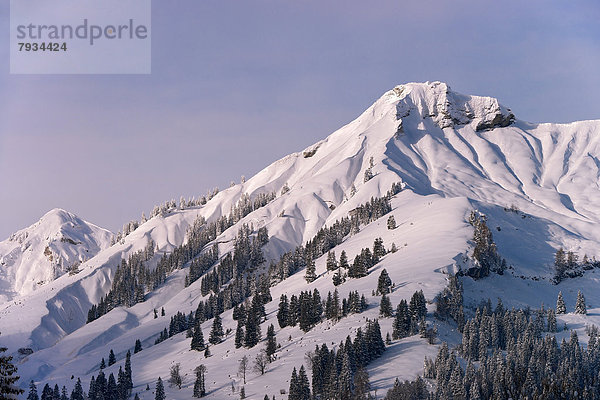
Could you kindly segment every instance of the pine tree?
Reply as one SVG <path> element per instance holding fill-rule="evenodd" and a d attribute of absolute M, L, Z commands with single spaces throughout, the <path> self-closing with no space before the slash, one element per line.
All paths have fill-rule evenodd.
<path fill-rule="evenodd" d="M 337 270 L 332 277 L 332 281 L 334 285 L 334 286 L 338 286 L 344 282 L 343 277 L 341 272 L 341 268 L 338 268 Z"/>
<path fill-rule="evenodd" d="M 390 288 L 392 284 L 391 280 L 388 273 L 387 273 L 386 269 L 383 269 L 380 274 L 380 275 L 378 279 L 377 294 L 381 295 L 390 293 Z"/>
<path fill-rule="evenodd" d="M 17 367 L 12 364 L 12 356 L 6 356 L 1 354 L 7 351 L 7 347 L 0 347 L 0 394 L 0 398 L 10 398 L 18 395 L 24 392 L 24 391 L 16 386 L 16 382 L 18 381 L 19 377 L 16 373 L 17 373 Z"/>
<path fill-rule="evenodd" d="M 205 379 L 205 374 L 207 371 L 206 365 L 202 364 L 196 367 L 194 371 L 196 375 L 196 379 L 194 385 L 193 392 L 193 396 L 198 398 L 206 396 Z"/>
<path fill-rule="evenodd" d="M 297 372 L 296 368 L 294 366 L 291 376 L 290 380 L 290 384 L 288 392 L 288 400 L 299 400 L 300 396 L 300 391 Z"/>
<path fill-rule="evenodd" d="M 84 400 L 84 395 L 82 386 L 80 378 L 78 378 L 74 388 L 72 392 L 71 393 L 70 400 Z"/>
<path fill-rule="evenodd" d="M 327 255 L 326 265 L 327 271 L 335 271 L 338 267 L 335 252 L 331 251 L 329 251 Z"/>
<path fill-rule="evenodd" d="M 578 314 L 587 314 L 587 309 L 585 301 L 585 297 L 581 291 L 578 291 L 575 309 L 575 313 Z"/>
<path fill-rule="evenodd" d="M 393 215 L 388 216 L 387 225 L 388 230 L 391 230 L 396 229 L 396 223 L 395 219 Z"/>
<path fill-rule="evenodd" d="M 143 350 L 142 347 L 142 345 L 140 339 L 136 339 L 136 340 L 134 348 L 134 354 L 135 354 Z"/>
<path fill-rule="evenodd" d="M 244 342 L 244 337 L 245 335 L 243 326 L 240 319 L 238 321 L 235 336 L 235 348 L 239 348 L 243 346 Z"/>
<path fill-rule="evenodd" d="M 99 369 L 102 370 L 106 368 L 106 365 L 105 360 L 106 359 L 102 358 L 100 364 Z"/>
<path fill-rule="evenodd" d="M 128 350 L 126 357 L 124 369 L 124 378 L 125 378 L 124 382 L 126 391 L 125 392 L 128 398 L 133 388 L 132 372 L 131 363 L 131 352 Z"/>
<path fill-rule="evenodd" d="M 260 317 L 258 306 L 251 306 L 247 313 L 247 317 L 245 326 L 246 332 L 245 330 L 244 344 L 246 347 L 251 348 L 255 346 L 259 342 L 261 337 L 260 326 Z M 258 304 L 254 302 L 254 300 L 253 303 Z"/>
<path fill-rule="evenodd" d="M 108 366 L 111 366 L 116 363 L 116 358 L 114 353 L 112 349 L 111 349 L 109 353 L 108 362 Z"/>
<path fill-rule="evenodd" d="M 159 377 L 156 383 L 155 394 L 155 400 L 166 400 L 166 397 L 163 383 L 161 377 Z"/>
<path fill-rule="evenodd" d="M 299 395 L 300 395 L 299 399 L 302 400 L 309 400 L 311 399 L 309 381 L 305 370 L 303 364 L 300 368 L 298 375 L 298 379 Z"/>
<path fill-rule="evenodd" d="M 340 255 L 339 267 L 347 270 L 349 267 L 348 259 L 345 251 L 342 251 Z"/>
<path fill-rule="evenodd" d="M 406 337 L 410 334 L 410 316 L 406 300 L 402 299 L 398 305 L 396 311 L 395 318 L 392 325 L 393 328 L 392 333 L 392 338 L 395 340 Z"/>
<path fill-rule="evenodd" d="M 346 399 L 350 399 L 352 395 L 354 388 L 354 376 L 348 352 L 345 352 L 343 358 L 341 370 L 339 376 L 339 394 L 341 398 Z"/>
<path fill-rule="evenodd" d="M 268 327 L 267 332 L 267 342 L 265 350 L 266 354 L 270 363 L 274 360 L 274 355 L 277 350 L 277 345 L 274 327 L 272 324 Z"/>
<path fill-rule="evenodd" d="M 554 333 L 557 332 L 557 322 L 554 309 L 550 308 L 549 307 L 547 314 L 547 326 L 548 332 Z"/>
<path fill-rule="evenodd" d="M 199 321 L 195 326 L 191 342 L 191 350 L 201 351 L 205 349 L 205 344 L 203 335 L 201 327 Z"/>
<path fill-rule="evenodd" d="M 562 292 L 559 292 L 557 299 L 556 310 L 556 314 L 565 314 L 566 312 L 566 308 L 565 303 L 563 299 Z"/>
<path fill-rule="evenodd" d="M 391 317 L 393 314 L 393 309 L 390 301 L 388 297 L 384 294 L 381 299 L 380 306 L 380 315 L 387 318 L 387 317 Z"/>
<path fill-rule="evenodd" d="M 106 390 L 106 395 L 105 397 L 109 399 L 116 399 L 117 397 L 117 386 L 115 378 L 113 373 L 110 373 L 107 383 Z"/>
<path fill-rule="evenodd" d="M 316 280 L 317 276 L 316 275 L 316 267 L 314 262 L 311 257 L 307 258 L 306 263 L 307 263 L 305 273 L 305 277 L 304 277 L 307 283 L 310 283 Z"/>
<path fill-rule="evenodd" d="M 29 388 L 29 392 L 27 398 L 27 400 L 39 400 L 39 397 L 37 392 L 37 388 L 32 379 L 30 382 Z"/>
<path fill-rule="evenodd" d="M 377 264 L 380 260 L 381 258 L 385 256 L 386 252 L 385 248 L 383 244 L 383 239 L 381 238 L 377 238 L 374 240 L 373 251 L 373 265 Z"/>
<path fill-rule="evenodd" d="M 220 343 L 224 334 L 220 315 L 218 313 L 214 318 L 212 327 L 209 338 L 209 342 L 212 344 L 216 344 Z"/>
<path fill-rule="evenodd" d="M 283 328 L 287 326 L 287 322 L 289 317 L 289 305 L 287 297 L 285 294 L 281 294 L 280 301 L 277 316 L 278 322 L 280 327 Z"/>

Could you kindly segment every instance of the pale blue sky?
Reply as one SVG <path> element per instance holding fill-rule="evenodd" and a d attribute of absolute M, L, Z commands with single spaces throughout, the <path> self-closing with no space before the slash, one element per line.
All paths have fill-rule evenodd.
<path fill-rule="evenodd" d="M 32 223 L 50 208 L 62 207 L 115 232 L 122 224 L 167 199 L 202 194 L 214 186 L 224 187 L 244 173 L 248 178 L 271 162 L 291 152 L 298 151 L 324 137 L 359 114 L 381 94 L 397 84 L 410 81 L 442 80 L 461 93 L 495 96 L 521 119 L 536 122 L 563 122 L 600 117 L 600 3 L 596 1 L 559 2 L 537 1 L 424 1 L 420 2 L 382 1 L 201 1 L 195 0 L 153 1 L 151 76 L 32 76 L 8 75 L 8 2 L 0 3 L 0 28 L 5 33 L 0 53 L 0 239 Z"/>

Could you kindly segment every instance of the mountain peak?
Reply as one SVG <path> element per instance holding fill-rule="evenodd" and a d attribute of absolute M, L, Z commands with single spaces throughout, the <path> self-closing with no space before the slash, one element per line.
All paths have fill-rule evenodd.
<path fill-rule="evenodd" d="M 414 112 L 418 113 L 423 118 L 431 118 L 441 129 L 473 123 L 475 130 L 479 131 L 508 126 L 516 119 L 510 109 L 501 105 L 496 98 L 489 97 L 465 95 L 452 91 L 449 85 L 443 82 L 436 81 L 421 83 L 408 83 L 397 86 L 383 96 L 397 103 L 397 115 L 399 119 L 404 118 Z"/>
<path fill-rule="evenodd" d="M 75 265 L 92 257 L 103 249 L 109 247 L 112 233 L 95 225 L 85 221 L 74 214 L 59 208 L 54 208 L 46 213 L 35 223 L 12 234 L 7 240 L 0 242 L 0 281 L 4 282 L 0 287 L 0 301 L 9 299 L 18 294 L 26 294 L 36 289 L 39 285 L 52 281 L 71 269 Z"/>

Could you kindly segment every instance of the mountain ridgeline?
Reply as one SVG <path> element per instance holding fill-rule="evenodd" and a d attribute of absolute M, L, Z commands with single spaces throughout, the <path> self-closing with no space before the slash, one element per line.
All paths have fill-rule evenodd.
<path fill-rule="evenodd" d="M 600 120 L 548 125 L 527 123 L 493 98 L 458 94 L 441 82 L 402 84 L 385 93 L 360 116 L 321 141 L 272 163 L 253 177 L 195 199 L 165 202 L 139 221 L 130 221 L 115 235 L 58 210 L 0 244 L 0 320 L 3 328 L 0 340 L 13 358 L 1 361 L 18 366 L 18 384 L 33 400 L 39 387 L 45 399 L 187 399 L 191 398 L 324 399 L 517 398 L 598 398 L 598 312 L 587 312 L 600 304 L 597 275 L 600 255 L 600 204 Z M 488 298 L 501 299 L 494 310 Z M 546 305 L 557 302 L 556 312 Z"/>

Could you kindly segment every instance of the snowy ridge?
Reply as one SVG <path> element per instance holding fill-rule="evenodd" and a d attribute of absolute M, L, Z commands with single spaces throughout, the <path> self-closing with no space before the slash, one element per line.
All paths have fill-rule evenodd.
<path fill-rule="evenodd" d="M 32 347 L 35 351 L 18 366 L 24 381 L 67 383 L 71 375 L 81 376 L 86 390 L 90 374 L 96 374 L 99 361 L 112 347 L 120 361 L 138 338 L 145 349 L 133 357 L 135 390 L 146 400 L 154 397 L 142 389 L 159 376 L 166 377 L 170 363 L 179 362 L 187 376 L 183 390 L 167 389 L 168 399 L 190 398 L 193 370 L 201 361 L 209 368 L 209 399 L 238 398 L 230 389 L 232 380 L 239 389 L 240 381 L 235 375 L 238 361 L 246 353 L 251 360 L 262 345 L 250 350 L 233 348 L 233 334 L 211 349 L 213 357 L 206 359 L 189 350 L 189 341 L 183 333 L 153 347 L 155 335 L 168 324 L 168 317 L 179 311 L 194 311 L 201 296 L 199 280 L 185 288 L 186 266 L 169 277 L 166 283 L 131 308 L 118 308 L 87 325 L 85 321 L 88 308 L 106 294 L 119 261 L 153 241 L 158 249 L 152 261 L 185 242 L 187 229 L 199 215 L 209 222 L 227 214 L 243 195 L 276 192 L 276 199 L 251 213 L 216 237 L 221 255 L 231 250 L 240 224 L 267 227 L 270 239 L 263 251 L 270 261 L 312 238 L 324 226 L 329 226 L 372 198 L 384 196 L 392 184 L 401 181 L 406 188 L 392 199 L 392 213 L 399 227 L 388 231 L 385 216 L 369 224 L 334 249 L 337 255 L 344 249 L 351 260 L 364 247 L 371 247 L 375 237 L 382 237 L 387 249 L 394 242 L 399 250 L 386 255 L 365 278 L 349 280 L 339 287 L 341 298 L 354 289 L 365 295 L 371 307 L 363 313 L 344 319 L 337 324 L 322 323 L 305 335 L 296 327 L 279 329 L 275 317 L 279 295 L 317 288 L 322 296 L 335 289 L 322 257 L 315 260 L 319 279 L 307 285 L 302 270 L 270 289 L 274 300 L 266 306 L 268 318 L 261 331 L 273 322 L 282 348 L 268 375 L 254 376 L 245 389 L 250 398 L 261 398 L 266 394 L 280 396 L 293 367 L 305 363 L 304 355 L 320 343 L 336 343 L 364 323 L 364 318 L 377 318 L 379 297 L 371 295 L 381 269 L 386 268 L 397 287 L 390 296 L 393 306 L 421 288 L 429 301 L 445 286 L 445 272 L 457 272 L 471 253 L 472 227 L 467 223 L 470 210 L 478 209 L 486 214 L 500 252 L 512 267 L 504 276 L 493 276 L 477 282 L 466 279 L 466 303 L 476 303 L 480 298 L 501 296 L 508 306 L 551 304 L 558 289 L 549 282 L 553 252 L 560 246 L 583 255 L 600 257 L 600 206 L 596 199 L 600 193 L 600 121 L 585 121 L 568 124 L 531 124 L 519 120 L 495 98 L 461 95 L 440 82 L 403 84 L 385 93 L 359 117 L 316 144 L 278 160 L 247 181 L 220 192 L 205 205 L 154 217 L 126 237 L 123 242 L 104 250 L 82 264 L 78 275 L 65 275 L 35 291 L 0 306 L 1 339 L 11 347 Z M 437 349 L 412 336 L 393 344 L 382 358 L 368 369 L 377 389 L 389 388 L 396 376 L 412 379 L 421 369 L 424 355 L 433 356 Z M 600 307 L 597 272 L 591 271 L 582 278 L 561 283 L 567 302 L 572 300 L 575 287 L 584 287 L 591 307 Z M 223 313 L 223 327 L 235 329 L 230 310 Z M 167 318 L 153 319 L 153 309 L 165 306 Z M 456 334 L 446 327 L 439 334 L 445 340 L 456 340 Z M 391 331 L 391 319 L 382 319 L 382 332 Z M 120 362 L 104 371 L 117 372 Z M 202 326 L 206 337 L 211 321 Z M 517 286 L 520 293 L 513 293 L 510 286 Z"/>
<path fill-rule="evenodd" d="M 94 257 L 99 251 L 108 247 L 113 234 L 109 231 L 81 219 L 73 214 L 61 209 L 53 209 L 47 213 L 36 223 L 11 235 L 8 239 L 0 243 L 0 303 L 18 294 L 22 295 L 30 293 L 38 287 L 55 279 L 72 269 L 75 265 Z"/>

